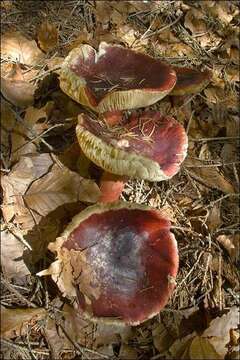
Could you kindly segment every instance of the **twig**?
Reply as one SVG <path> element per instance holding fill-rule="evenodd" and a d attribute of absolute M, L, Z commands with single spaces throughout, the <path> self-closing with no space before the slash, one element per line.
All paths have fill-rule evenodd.
<path fill-rule="evenodd" d="M 201 138 L 197 139 L 191 138 L 188 140 L 196 142 L 207 141 L 217 141 L 234 140 L 240 140 L 240 137 L 238 136 L 230 136 L 228 137 L 219 137 L 205 138 Z"/>
<path fill-rule="evenodd" d="M 22 148 L 29 144 L 30 143 L 32 143 L 39 139 L 42 140 L 44 139 L 41 139 L 42 137 L 43 136 L 50 131 L 55 128 L 59 127 L 63 127 L 66 125 L 64 124 L 56 124 L 54 125 L 48 129 L 44 131 L 40 134 L 34 138 L 28 141 L 16 149 L 15 149 L 13 153 L 17 152 L 18 151 Z M 52 149 L 50 150 L 53 150 L 53 148 L 51 147 Z M 48 146 L 50 146 L 49 143 Z"/>
<path fill-rule="evenodd" d="M 196 168 L 211 167 L 220 167 L 224 166 L 231 165 L 239 164 L 240 162 L 240 161 L 235 161 L 237 162 L 223 163 L 208 164 L 194 165 L 185 165 L 186 168 Z"/>
<path fill-rule="evenodd" d="M 147 39 L 148 39 L 153 36 L 156 35 L 169 28 L 176 24 L 182 17 L 183 15 L 181 14 L 180 16 L 171 23 L 166 25 L 167 26 L 164 26 L 160 29 L 151 34 L 148 35 L 144 38 Z"/>
<path fill-rule="evenodd" d="M 37 308 L 37 305 L 36 305 L 30 301 L 24 296 L 17 291 L 13 286 L 13 285 L 6 280 L 2 275 L 1 277 L 1 281 L 4 286 L 11 292 L 15 294 L 19 299 L 20 300 L 27 304 L 29 307 L 33 308 Z"/>
<path fill-rule="evenodd" d="M 27 357 L 23 357 L 23 359 L 29 359 L 29 351 L 26 346 L 20 345 L 19 345 L 15 342 L 5 339 L 1 338 L 0 340 L 2 344 L 6 345 L 10 347 L 12 347 L 19 351 L 20 352 L 21 352 L 22 357 L 23 355 Z"/>
<path fill-rule="evenodd" d="M 81 346 L 77 343 L 73 341 L 64 328 L 60 323 L 59 326 L 63 332 L 64 334 L 67 338 L 78 351 L 79 351 L 82 355 L 83 351 L 87 351 L 93 354 L 103 358 L 110 359 L 110 357 L 106 355 L 100 353 L 94 350 L 86 348 L 86 347 Z"/>
<path fill-rule="evenodd" d="M 30 131 L 30 132 L 35 138 L 36 134 L 35 132 L 34 134 L 34 132 L 30 127 L 25 124 L 24 119 L 18 114 L 19 113 L 13 110 L 16 117 L 27 130 Z M 52 146 L 47 143 L 44 139 L 40 138 L 40 141 L 46 145 L 49 149 L 51 151 L 53 151 L 54 150 Z"/>
<path fill-rule="evenodd" d="M 223 200 L 231 196 L 235 197 L 239 197 L 240 195 L 239 193 L 231 193 L 224 195 L 217 199 L 213 201 L 211 201 L 211 203 L 205 207 L 207 208 L 211 207 L 218 202 Z"/>

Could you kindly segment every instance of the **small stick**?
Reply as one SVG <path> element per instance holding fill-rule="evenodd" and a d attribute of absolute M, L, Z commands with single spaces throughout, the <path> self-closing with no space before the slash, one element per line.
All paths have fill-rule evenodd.
<path fill-rule="evenodd" d="M 5 278 L 1 277 L 1 281 L 4 286 L 11 292 L 15 294 L 19 299 L 20 300 L 26 303 L 29 307 L 36 308 L 37 308 L 37 306 L 26 298 L 26 297 L 21 294 L 14 288 L 12 284 L 8 282 Z"/>

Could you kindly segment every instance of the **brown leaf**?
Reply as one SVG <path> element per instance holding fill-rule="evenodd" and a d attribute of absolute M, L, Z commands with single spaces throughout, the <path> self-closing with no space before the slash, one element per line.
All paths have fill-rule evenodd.
<path fill-rule="evenodd" d="M 29 40 L 23 36 L 20 32 L 8 32 L 3 35 L 1 39 L 1 51 L 3 56 L 11 58 L 12 61 L 16 61 L 26 65 L 32 66 L 36 65 L 40 63 L 44 56 L 44 55 L 41 51 L 37 46 L 36 42 L 33 40 Z"/>
<path fill-rule="evenodd" d="M 210 263 L 210 265 L 211 269 L 217 273 L 221 272 L 220 273 L 220 275 L 227 279 L 227 280 L 231 285 L 232 289 L 233 289 L 238 292 L 239 288 L 239 274 L 235 265 L 228 261 L 227 261 L 223 258 L 220 259 L 219 257 L 213 257 Z"/>
<path fill-rule="evenodd" d="M 50 172 L 40 179 L 35 181 L 24 196 L 27 206 L 33 211 L 42 216 L 46 216 L 47 214 L 63 204 L 70 203 L 81 200 L 87 202 L 96 202 L 99 194 L 97 187 L 92 180 L 83 179 L 78 174 L 73 172 L 62 166 L 55 164 L 52 168 Z"/>
<path fill-rule="evenodd" d="M 125 360 L 125 359 L 134 360 L 138 358 L 138 354 L 136 350 L 128 345 L 124 344 L 122 344 L 120 348 L 119 357 L 120 359 Z"/>
<path fill-rule="evenodd" d="M 53 57 L 51 58 L 46 60 L 47 65 L 49 70 L 50 70 L 54 71 L 56 67 L 61 67 L 62 63 L 63 63 L 64 59 L 63 57 Z"/>
<path fill-rule="evenodd" d="M 30 140 L 36 137 L 47 128 L 46 122 L 53 108 L 54 104 L 53 102 L 48 102 L 43 108 L 39 109 L 32 107 L 27 108 L 24 118 L 22 122 L 18 122 L 11 133 L 11 145 L 12 143 L 11 152 L 11 158 L 12 164 L 19 160 L 20 156 L 30 153 L 36 152 L 36 144 L 38 144 L 40 140 L 39 138 L 33 142 Z M 38 124 L 39 120 L 46 120 L 43 122 L 39 123 Z"/>
<path fill-rule="evenodd" d="M 197 333 L 193 333 L 191 334 L 184 337 L 185 338 L 178 339 L 173 343 L 169 349 L 170 356 L 166 358 L 171 359 L 184 359 L 189 360 L 189 349 L 191 345 L 192 341 L 192 340 L 196 334 Z"/>
<path fill-rule="evenodd" d="M 221 216 L 220 207 L 219 203 L 217 203 L 213 205 L 213 206 L 209 211 L 206 223 L 208 227 L 211 232 L 215 231 L 222 223 Z"/>
<path fill-rule="evenodd" d="M 24 210 L 28 213 L 21 196 L 25 194 L 30 184 L 36 179 L 42 176 L 47 173 L 50 168 L 52 164 L 52 160 L 49 154 L 41 154 L 39 155 L 34 155 L 26 157 L 22 157 L 20 161 L 12 168 L 11 172 L 7 175 L 2 177 L 3 199 L 3 205 L 2 209 L 4 218 L 7 223 L 16 215 L 17 219 Z M 32 225 L 32 219 L 30 219 L 31 227 Z"/>
<path fill-rule="evenodd" d="M 223 358 L 219 355 L 218 355 L 214 348 L 208 340 L 199 336 L 195 336 L 192 342 L 189 349 L 189 355 L 191 360 L 199 360 L 199 359 L 203 360 L 207 360 L 211 359 L 212 360 L 217 359 L 221 359 Z"/>
<path fill-rule="evenodd" d="M 38 41 L 41 49 L 46 52 L 51 50 L 57 45 L 58 41 L 58 31 L 57 27 L 46 20 L 40 26 L 38 30 Z"/>
<path fill-rule="evenodd" d="M 220 317 L 218 317 L 211 321 L 209 326 L 202 335 L 203 337 L 207 337 L 212 346 L 214 347 L 216 352 L 223 358 L 226 354 L 228 350 L 227 345 L 230 340 L 230 330 L 238 327 L 239 323 L 239 308 L 235 306 L 235 307 L 230 308 L 229 312 Z"/>
<path fill-rule="evenodd" d="M 23 231 L 28 231 L 41 221 L 40 220 L 58 207 L 64 204 L 81 201 L 90 202 L 96 202 L 101 193 L 94 181 L 83 178 L 75 172 L 71 171 L 58 161 L 54 161 L 49 154 L 35 154 L 37 155 L 22 156 L 19 162 L 13 168 L 11 172 L 2 178 L 2 184 L 4 195 L 3 207 L 2 209 L 5 220 L 9 222 L 14 215 L 17 223 Z"/>
<path fill-rule="evenodd" d="M 16 122 L 14 113 L 13 112 L 8 102 L 3 99 L 1 101 L 1 143 L 0 141 L 1 149 L 1 153 L 5 163 L 5 165 L 8 169 L 9 165 L 9 161 L 11 148 L 11 143 L 10 138 L 11 140 L 11 134 Z"/>
<path fill-rule="evenodd" d="M 235 15 L 239 13 L 239 11 L 237 8 L 236 4 L 230 2 L 224 1 L 218 2 L 220 1 L 205 1 L 207 2 L 202 2 L 200 5 L 209 15 L 215 17 L 213 18 L 218 18 L 215 20 L 223 22 L 225 24 L 229 24 Z"/>
<path fill-rule="evenodd" d="M 207 100 L 210 104 L 214 104 L 221 103 L 222 106 L 226 106 L 229 109 L 238 109 L 238 97 L 236 93 L 230 89 L 223 89 L 219 87 L 214 86 L 211 86 L 204 90 L 204 93 L 207 98 Z"/>
<path fill-rule="evenodd" d="M 23 108 L 33 104 L 34 98 L 34 96 L 35 86 L 23 80 L 11 80 L 7 78 L 5 78 L 5 79 L 1 77 L 1 90 L 4 97 L 10 102 L 16 106 Z"/>
<path fill-rule="evenodd" d="M 153 343 L 156 349 L 161 353 L 162 353 L 167 350 L 168 350 L 175 340 L 175 338 L 164 324 L 162 322 L 152 331 L 153 339 Z"/>
<path fill-rule="evenodd" d="M 24 309 L 8 309 L 2 306 L 1 309 L 1 336 L 5 338 L 14 338 L 14 337 L 26 334 L 28 326 L 34 324 L 41 319 L 46 316 L 46 310 L 43 308 L 30 309 L 32 308 Z"/>
<path fill-rule="evenodd" d="M 193 34 L 197 33 L 201 33 L 206 32 L 207 28 L 205 23 L 203 19 L 204 19 L 204 15 L 202 11 L 194 8 L 192 7 L 187 13 L 185 16 L 185 19 L 184 23 L 185 27 L 189 29 L 192 33 Z"/>
<path fill-rule="evenodd" d="M 236 191 L 235 190 L 232 184 L 227 180 L 224 177 L 219 171 L 216 167 L 207 167 L 203 166 L 206 165 L 201 160 L 195 159 L 189 157 L 185 160 L 184 164 L 187 170 L 192 177 L 199 181 L 204 185 L 206 184 L 209 187 L 218 189 L 224 192 L 225 193 L 233 193 Z"/>
<path fill-rule="evenodd" d="M 128 340 L 131 334 L 132 336 L 131 327 L 127 326 L 108 325 L 103 323 L 95 324 L 88 320 L 82 318 L 80 314 L 71 306 L 65 304 L 63 308 L 63 320 L 61 323 L 61 327 L 56 325 L 55 321 L 49 318 L 45 330 L 47 339 L 56 358 L 59 358 L 62 351 L 69 349 L 74 349 L 73 344 L 68 339 L 69 338 L 74 342 L 91 349 L 95 349 L 101 353 L 105 353 L 105 347 L 114 343 L 119 344 L 121 340 L 123 341 Z M 62 329 L 64 329 L 65 335 Z M 66 336 L 67 333 L 68 338 Z"/>
<path fill-rule="evenodd" d="M 240 244 L 240 234 L 238 233 L 237 233 L 233 235 L 230 234 L 226 235 L 220 235 L 216 238 L 219 243 L 226 249 L 233 261 L 237 261 L 239 256 Z"/>
<path fill-rule="evenodd" d="M 15 279 L 30 275 L 30 273 L 22 258 L 24 249 L 25 248 L 22 242 L 14 234 L 7 230 L 3 230 L 1 233 L 1 264 L 3 273 L 5 277 L 10 279 L 14 278 Z"/>

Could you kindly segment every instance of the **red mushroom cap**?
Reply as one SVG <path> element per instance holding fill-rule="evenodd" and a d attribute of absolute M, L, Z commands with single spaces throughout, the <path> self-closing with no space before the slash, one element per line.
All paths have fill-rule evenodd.
<path fill-rule="evenodd" d="M 177 77 L 177 81 L 174 88 L 173 89 L 170 94 L 171 95 L 177 96 L 188 95 L 194 94 L 199 92 L 207 86 L 211 79 L 212 74 L 209 70 L 201 71 L 194 69 L 186 67 L 177 67 L 175 66 L 173 67 L 176 73 Z"/>
<path fill-rule="evenodd" d="M 124 127 L 110 128 L 105 124 L 99 121 L 95 121 L 86 115 L 79 115 L 79 123 L 76 129 L 78 140 L 82 150 L 88 158 L 106 171 L 114 174 L 131 177 L 134 177 L 151 181 L 162 181 L 170 178 L 179 171 L 180 165 L 186 156 L 187 144 L 187 136 L 183 127 L 174 119 L 170 117 L 164 117 L 159 112 L 151 111 L 146 111 L 140 115 L 134 114 L 130 117 L 129 121 Z"/>
<path fill-rule="evenodd" d="M 64 92 L 78 102 L 89 107 L 97 112 L 102 112 L 136 108 L 148 106 L 160 100 L 170 92 L 176 83 L 176 75 L 171 66 L 149 56 L 117 45 L 111 45 L 101 42 L 98 53 L 95 49 L 86 44 L 72 50 L 63 63 L 60 76 L 60 87 Z"/>
<path fill-rule="evenodd" d="M 77 297 L 77 308 L 87 316 L 96 321 L 102 320 L 136 325 L 156 315 L 167 303 L 174 288 L 174 282 L 178 269 L 178 257 L 177 244 L 174 236 L 170 230 L 170 222 L 164 213 L 144 206 L 122 202 L 111 204 L 97 204 L 86 209 L 74 218 L 62 235 L 51 249 L 58 252 L 58 260 L 61 264 L 57 272 L 53 265 L 52 272 L 48 270 L 47 274 L 51 274 L 65 294 L 69 295 L 69 287 L 74 286 L 75 292 L 74 296 Z"/>

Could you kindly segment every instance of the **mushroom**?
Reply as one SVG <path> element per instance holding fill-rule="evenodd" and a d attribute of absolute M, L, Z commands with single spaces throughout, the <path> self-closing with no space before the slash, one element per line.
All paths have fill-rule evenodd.
<path fill-rule="evenodd" d="M 100 43 L 98 52 L 89 45 L 85 44 L 73 49 L 66 58 L 62 66 L 60 76 L 60 86 L 62 90 L 73 99 L 99 113 L 150 106 L 151 105 L 166 96 L 173 88 L 176 82 L 176 76 L 175 72 L 171 66 L 147 55 L 130 50 L 118 45 L 111 45 L 104 42 Z"/>
<path fill-rule="evenodd" d="M 173 89 L 170 94 L 172 96 L 182 96 L 194 94 L 199 92 L 204 88 L 207 86 L 211 79 L 211 73 L 208 69 L 202 72 L 198 70 L 186 67 L 180 67 L 174 66 L 173 69 L 175 70 L 177 77 L 177 81 Z"/>
<path fill-rule="evenodd" d="M 57 260 L 46 270 L 42 271 L 38 275 L 51 275 L 64 295 L 76 300 L 73 305 L 84 316 L 94 321 L 103 321 L 108 323 L 136 325 L 156 315 L 167 303 L 174 288 L 179 263 L 177 245 L 174 235 L 170 230 L 171 224 L 164 212 L 149 208 L 145 206 L 123 202 L 119 202 L 112 204 L 97 204 L 87 208 L 74 217 L 63 233 L 55 242 L 50 244 L 50 250 L 57 252 Z"/>
<path fill-rule="evenodd" d="M 119 182 L 122 181 L 122 187 L 118 185 L 118 192 L 114 192 L 113 181 L 116 181 L 116 177 L 112 178 L 109 174 L 106 178 L 109 182 L 109 185 L 103 182 L 100 187 L 104 192 L 102 202 L 109 197 L 114 201 L 118 199 L 124 184 L 124 180 L 130 177 L 142 179 L 150 181 L 160 181 L 169 179 L 178 172 L 187 152 L 187 136 L 183 127 L 176 120 L 171 117 L 164 117 L 159 112 L 151 111 L 146 111 L 141 114 L 133 113 L 128 121 L 124 126 L 113 127 L 109 128 L 104 122 L 97 121 L 84 114 L 79 115 L 79 120 L 76 129 L 77 136 L 81 149 L 88 158 L 107 172 L 111 174 L 120 175 Z"/>

